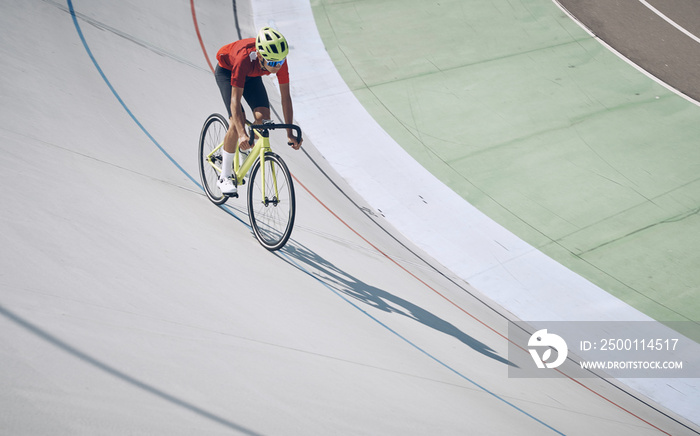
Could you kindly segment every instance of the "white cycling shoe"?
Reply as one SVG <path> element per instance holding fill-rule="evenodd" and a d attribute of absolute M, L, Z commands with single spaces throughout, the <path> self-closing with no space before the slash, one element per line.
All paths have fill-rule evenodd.
<path fill-rule="evenodd" d="M 220 177 L 217 182 L 218 187 L 223 194 L 229 196 L 237 194 L 237 189 L 233 182 L 230 178 L 222 178 Z"/>

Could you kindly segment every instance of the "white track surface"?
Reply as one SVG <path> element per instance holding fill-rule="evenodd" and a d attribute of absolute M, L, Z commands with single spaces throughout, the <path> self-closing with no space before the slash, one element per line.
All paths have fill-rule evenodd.
<path fill-rule="evenodd" d="M 508 379 L 507 374 L 507 314 L 492 303 L 406 241 L 380 216 L 371 221 L 361 208 L 371 209 L 323 162 L 312 141 L 331 141 L 333 132 L 308 131 L 304 152 L 289 151 L 277 136 L 278 149 L 299 181 L 297 226 L 286 249 L 276 255 L 263 250 L 249 231 L 243 200 L 232 201 L 225 210 L 210 204 L 197 185 L 196 145 L 201 124 L 210 112 L 225 110 L 195 34 L 189 3 L 163 1 L 76 1 L 77 22 L 104 78 L 88 54 L 65 3 L 34 0 L 0 5 L 0 147 L 0 202 L 0 435 L 123 434 L 525 434 L 661 434 L 686 434 L 690 431 L 602 379 Z M 236 38 L 230 2 L 216 5 L 196 1 L 201 34 L 209 53 Z M 312 161 L 317 162 L 339 187 L 334 186 Z"/>

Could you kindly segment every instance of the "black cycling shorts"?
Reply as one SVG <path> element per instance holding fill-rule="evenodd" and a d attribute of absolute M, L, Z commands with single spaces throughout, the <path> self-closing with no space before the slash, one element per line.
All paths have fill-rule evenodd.
<path fill-rule="evenodd" d="M 270 108 L 268 96 L 261 77 L 247 77 L 245 83 L 243 93 L 243 97 L 251 109 L 261 107 Z M 215 77 L 230 118 L 231 116 L 231 98 L 232 94 L 231 75 L 231 71 L 223 68 L 217 64 L 215 71 Z M 243 112 L 243 107 L 241 104 L 241 109 Z"/>

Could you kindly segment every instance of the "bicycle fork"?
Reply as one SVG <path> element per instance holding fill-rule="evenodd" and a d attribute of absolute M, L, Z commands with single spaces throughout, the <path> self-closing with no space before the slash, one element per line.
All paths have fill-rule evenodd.
<path fill-rule="evenodd" d="M 260 150 L 259 155 L 261 178 L 261 201 L 266 207 L 272 204 L 276 207 L 279 202 L 279 198 L 275 165 L 273 160 L 269 160 L 271 173 L 272 174 L 268 174 L 265 156 L 267 152 L 272 150 L 269 146 L 269 142 L 265 141 L 268 138 L 261 138 L 260 141 L 264 141 Z M 272 177 L 272 182 L 274 190 L 273 197 L 269 198 L 266 190 L 268 177 Z"/>
<path fill-rule="evenodd" d="M 264 164 L 264 159 L 261 159 L 261 163 L 262 188 L 263 192 L 262 195 L 263 201 L 266 207 L 271 203 L 276 207 L 279 203 L 279 197 L 277 185 L 277 179 L 276 174 L 275 165 L 274 161 L 270 160 L 270 168 L 272 173 L 272 177 L 274 190 L 274 195 L 272 199 L 270 199 L 265 195 L 266 177 L 266 168 Z"/>

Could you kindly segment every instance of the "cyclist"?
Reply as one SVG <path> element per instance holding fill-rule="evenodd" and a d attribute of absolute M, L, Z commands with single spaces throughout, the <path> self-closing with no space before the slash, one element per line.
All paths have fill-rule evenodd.
<path fill-rule="evenodd" d="M 271 120 L 269 99 L 262 80 L 263 75 L 276 74 L 279 83 L 284 123 L 293 124 L 293 108 L 290 90 L 288 64 L 285 59 L 289 51 L 288 43 L 282 34 L 269 27 L 263 27 L 255 38 L 243 39 L 223 46 L 216 55 L 218 62 L 215 71 L 215 77 L 230 118 L 229 128 L 225 136 L 222 157 L 222 172 L 218 181 L 218 186 L 223 194 L 230 195 L 235 194 L 237 190 L 231 179 L 234 154 L 237 146 L 244 150 L 249 149 L 249 137 L 245 128 L 245 115 L 241 100 L 242 96 L 253 111 L 255 119 L 254 124 L 261 124 Z M 294 136 L 291 129 L 287 130 L 288 142 L 297 151 L 302 143 Z"/>

